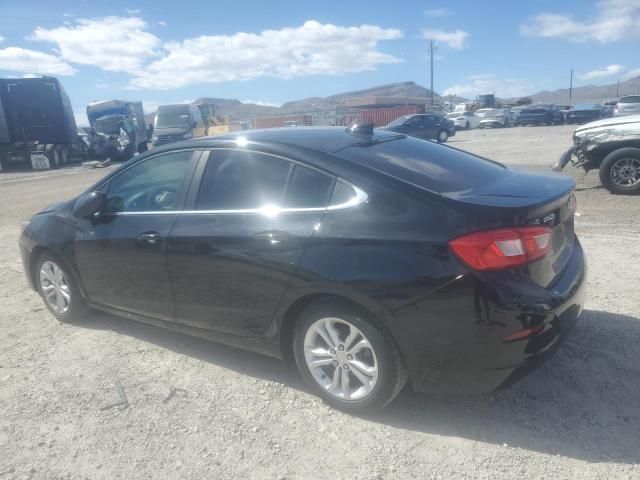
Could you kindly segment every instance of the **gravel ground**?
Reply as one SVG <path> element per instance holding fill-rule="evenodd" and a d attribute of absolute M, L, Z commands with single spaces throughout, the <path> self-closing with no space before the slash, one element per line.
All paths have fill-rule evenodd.
<path fill-rule="evenodd" d="M 103 479 L 181 478 L 350 479 L 397 478 L 450 479 L 575 478 L 640 479 L 640 256 L 638 216 L 640 197 L 613 196 L 600 186 L 595 171 L 586 176 L 569 167 L 578 184 L 577 231 L 588 255 L 590 272 L 584 316 L 563 348 L 543 367 L 510 389 L 489 395 L 445 398 L 414 393 L 406 389 L 389 408 L 373 416 L 357 417 L 333 411 L 306 390 L 295 372 L 282 362 L 98 313 L 78 325 L 59 324 L 45 309 L 39 297 L 26 286 L 17 246 L 20 222 L 45 205 L 72 196 L 107 172 L 76 167 L 57 171 L 0 174 L 0 403 L 0 480 L 19 478 L 82 478 Z M 545 169 L 570 145 L 571 127 L 531 127 L 459 132 L 450 144 L 509 164 Z"/>

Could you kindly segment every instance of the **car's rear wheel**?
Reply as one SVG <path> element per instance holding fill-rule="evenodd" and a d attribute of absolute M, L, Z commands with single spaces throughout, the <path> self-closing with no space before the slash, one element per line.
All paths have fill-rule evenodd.
<path fill-rule="evenodd" d="M 75 322 L 84 318 L 88 312 L 89 308 L 79 291 L 72 276 L 65 265 L 55 256 L 46 252 L 38 258 L 35 274 L 35 280 L 37 284 L 38 290 L 47 308 L 57 319 L 67 322 Z"/>
<path fill-rule="evenodd" d="M 384 328 L 367 315 L 345 302 L 321 300 L 313 303 L 304 310 L 297 324 L 294 339 L 294 354 L 297 366 L 304 379 L 319 396 L 334 407 L 351 412 L 379 410 L 392 401 L 406 383 L 407 376 L 405 364 L 395 342 Z"/>
<path fill-rule="evenodd" d="M 440 130 L 437 135 L 437 140 L 439 143 L 443 143 L 446 142 L 449 136 L 447 131 L 445 130 Z"/>
<path fill-rule="evenodd" d="M 613 193 L 624 194 L 636 194 L 640 193 L 640 148 L 627 147 L 616 150 L 605 157 L 600 166 L 599 174 L 602 183 L 607 189 Z"/>

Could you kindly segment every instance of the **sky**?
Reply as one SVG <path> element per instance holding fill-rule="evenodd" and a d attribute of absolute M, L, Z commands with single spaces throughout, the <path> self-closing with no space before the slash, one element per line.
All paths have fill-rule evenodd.
<path fill-rule="evenodd" d="M 202 96 L 229 98 L 276 106 L 288 101 L 313 96 L 322 96 L 394 82 L 411 81 L 428 86 L 428 41 L 435 40 L 434 91 L 471 98 L 479 94 L 492 92 L 501 97 L 512 97 L 568 87 L 571 68 L 575 70 L 574 85 L 606 84 L 640 75 L 640 0 L 601 0 L 455 1 L 405 0 L 401 2 L 273 0 L 266 1 L 166 0 L 0 1 L 0 77 L 52 75 L 61 79 L 80 120 L 89 101 L 117 98 L 144 101 L 146 111 L 153 111 L 159 104 L 186 102 Z"/>

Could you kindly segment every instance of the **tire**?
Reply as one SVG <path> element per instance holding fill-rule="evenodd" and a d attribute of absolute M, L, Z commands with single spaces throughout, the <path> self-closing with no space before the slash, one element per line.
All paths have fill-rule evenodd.
<path fill-rule="evenodd" d="M 69 162 L 69 154 L 68 150 L 66 146 L 61 146 L 60 149 L 60 157 L 59 155 L 60 161 L 60 165 L 63 166 L 68 164 Z"/>
<path fill-rule="evenodd" d="M 445 130 L 440 130 L 437 135 L 437 142 L 440 143 L 445 143 L 448 139 L 449 136 L 447 131 Z"/>
<path fill-rule="evenodd" d="M 147 151 L 148 151 L 148 146 L 147 142 L 145 142 L 138 145 L 138 153 L 142 154 L 143 153 Z"/>
<path fill-rule="evenodd" d="M 57 169 L 61 167 L 61 150 L 59 146 L 54 144 L 53 149 L 53 161 L 52 168 L 53 168 Z"/>
<path fill-rule="evenodd" d="M 56 256 L 48 252 L 43 254 L 37 259 L 34 280 L 45 305 L 54 317 L 63 322 L 77 322 L 85 318 L 90 309 L 78 289 L 74 279 L 65 264 Z M 62 276 L 56 275 L 59 270 Z"/>
<path fill-rule="evenodd" d="M 297 367 L 306 382 L 318 396 L 335 408 L 349 412 L 360 413 L 382 409 L 392 401 L 405 385 L 407 378 L 407 371 L 404 361 L 397 345 L 388 332 L 373 318 L 346 302 L 338 300 L 319 300 L 307 306 L 298 319 L 295 330 L 293 350 Z M 312 369 L 309 365 L 314 359 L 330 363 Z M 335 333 L 338 346 L 334 345 L 326 325 L 332 326 Z M 344 390 L 343 375 L 348 379 L 348 388 Z M 322 351 L 322 354 L 313 354 L 310 346 L 315 346 L 314 351 Z M 377 371 L 377 376 L 366 374 L 367 368 L 369 372 Z M 321 335 L 315 327 L 321 328 L 325 335 Z M 349 342 L 349 333 L 353 335 Z M 354 347 L 360 345 L 356 351 Z M 322 340 L 328 338 L 329 342 Z"/>
<path fill-rule="evenodd" d="M 51 169 L 56 168 L 56 163 L 55 163 L 57 159 L 55 151 L 56 151 L 55 146 L 56 145 L 48 144 L 46 146 L 45 144 L 44 152 L 47 157 L 49 161 L 50 167 Z"/>
<path fill-rule="evenodd" d="M 607 155 L 600 165 L 599 174 L 601 182 L 610 192 L 617 194 L 640 194 L 640 148 L 627 147 L 616 150 Z M 634 184 L 625 185 L 625 177 Z"/>

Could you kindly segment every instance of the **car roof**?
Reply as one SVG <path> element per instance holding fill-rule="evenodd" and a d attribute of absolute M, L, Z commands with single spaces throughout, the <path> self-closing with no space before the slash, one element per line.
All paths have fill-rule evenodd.
<path fill-rule="evenodd" d="M 181 148 L 208 148 L 233 147 L 237 146 L 239 140 L 246 145 L 251 143 L 290 146 L 326 153 L 333 153 L 349 147 L 381 141 L 400 136 L 396 132 L 380 129 L 374 129 L 372 136 L 348 132 L 345 127 L 297 127 L 285 128 L 274 128 L 238 131 L 228 135 L 201 137 L 165 145 L 153 149 L 152 152 L 158 152 L 169 151 Z"/>

